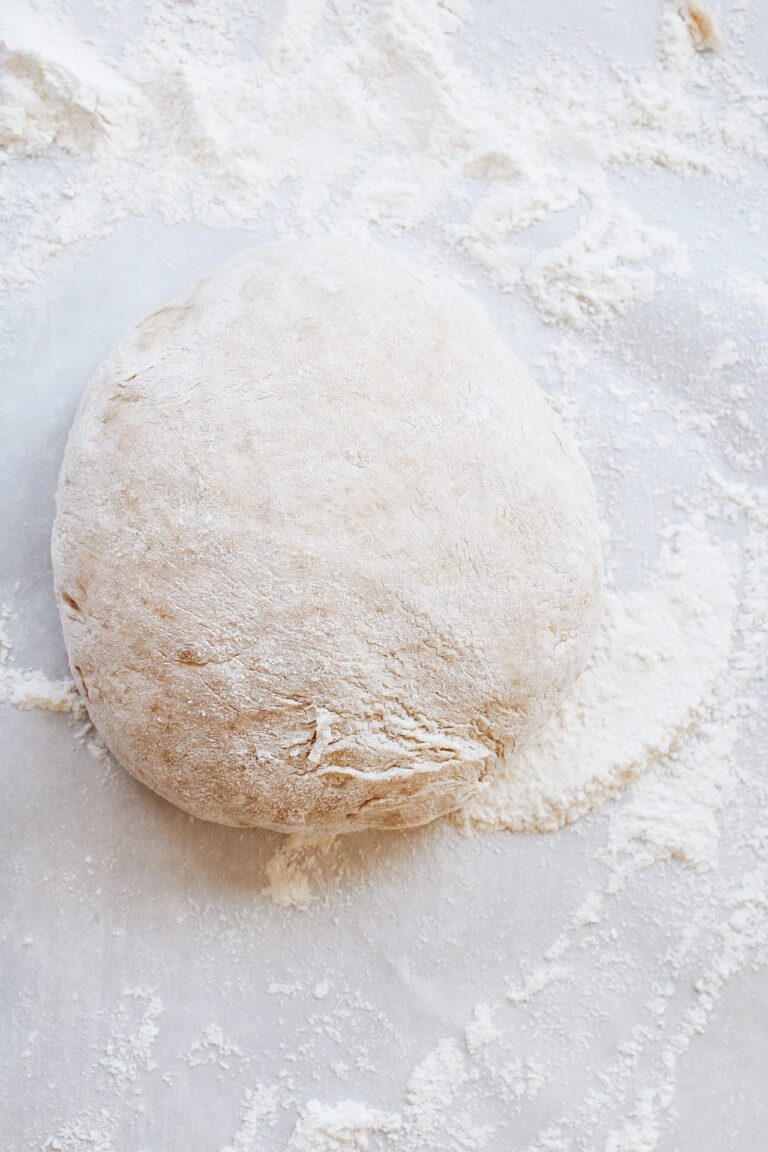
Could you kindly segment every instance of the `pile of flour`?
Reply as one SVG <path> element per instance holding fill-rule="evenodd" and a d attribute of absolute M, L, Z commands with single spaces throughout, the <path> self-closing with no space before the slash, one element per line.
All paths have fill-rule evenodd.
<path fill-rule="evenodd" d="M 73 680 L 53 680 L 39 670 L 18 670 L 13 663 L 13 649 L 8 632 L 8 624 L 11 617 L 11 609 L 7 606 L 0 611 L 0 704 L 7 702 L 22 710 L 39 709 L 56 712 L 84 714 L 84 709 Z"/>
<path fill-rule="evenodd" d="M 650 585 L 622 596 L 610 593 L 603 628 L 590 664 L 558 716 L 534 746 L 513 759 L 464 810 L 463 817 L 478 826 L 533 831 L 552 829 L 571 821 L 633 779 L 674 755 L 684 741 L 696 738 L 714 710 L 717 687 L 726 673 L 732 644 L 736 603 L 733 574 L 726 554 L 711 543 L 703 526 L 687 525 L 667 539 Z"/>

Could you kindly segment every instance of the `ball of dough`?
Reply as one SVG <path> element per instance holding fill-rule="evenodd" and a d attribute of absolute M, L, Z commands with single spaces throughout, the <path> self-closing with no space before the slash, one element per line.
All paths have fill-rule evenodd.
<path fill-rule="evenodd" d="M 382 248 L 322 237 L 251 249 L 209 275 L 143 321 L 119 343 L 89 383 L 70 434 L 60 478 L 52 549 L 55 583 L 71 667 L 96 727 L 119 762 L 162 796 L 205 820 L 291 831 L 340 831 L 421 824 L 458 807 L 475 791 L 502 755 L 520 748 L 543 724 L 577 676 L 591 648 L 601 605 L 601 555 L 594 495 L 588 473 L 570 437 L 475 300 L 451 283 L 441 283 Z"/>

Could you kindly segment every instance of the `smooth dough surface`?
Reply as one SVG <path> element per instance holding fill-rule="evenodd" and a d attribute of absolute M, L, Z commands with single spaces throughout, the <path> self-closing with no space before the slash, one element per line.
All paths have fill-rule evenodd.
<path fill-rule="evenodd" d="M 90 381 L 70 435 L 60 478 L 52 549 L 55 582 L 71 666 L 96 727 L 120 763 L 158 793 L 199 817 L 235 825 L 259 825 L 286 831 L 338 831 L 422 824 L 463 804 L 504 753 L 519 748 L 541 727 L 575 679 L 590 651 L 601 607 L 601 553 L 591 479 L 568 434 L 476 301 L 457 286 L 437 281 L 384 249 L 322 237 L 251 249 L 199 281 L 124 337 Z"/>

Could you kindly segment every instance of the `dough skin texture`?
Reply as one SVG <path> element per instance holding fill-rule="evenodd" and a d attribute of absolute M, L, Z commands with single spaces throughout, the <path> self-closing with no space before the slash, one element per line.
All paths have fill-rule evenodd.
<path fill-rule="evenodd" d="M 570 438 L 475 299 L 381 249 L 340 239 L 321 238 L 253 248 L 203 278 L 122 338 L 87 386 L 70 434 L 59 482 L 52 548 L 55 585 L 71 667 L 94 724 L 117 759 L 140 780 L 184 810 L 211 821 L 301 833 L 418 825 L 457 808 L 473 794 L 501 756 L 519 749 L 539 730 L 574 681 L 590 652 L 601 609 L 602 561 L 591 478 Z"/>

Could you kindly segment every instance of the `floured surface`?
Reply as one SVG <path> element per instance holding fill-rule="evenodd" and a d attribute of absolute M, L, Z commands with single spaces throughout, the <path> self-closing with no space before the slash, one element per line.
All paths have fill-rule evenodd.
<path fill-rule="evenodd" d="M 208 1152 L 384 1152 L 647 1152 L 764 1150 L 768 1050 L 759 1011 L 766 998 L 768 851 L 764 675 L 767 646 L 766 352 L 764 61 L 768 31 L 758 4 L 740 1 L 711 7 L 695 4 L 552 6 L 520 3 L 512 26 L 503 6 L 417 3 L 266 6 L 256 22 L 236 6 L 201 0 L 193 5 L 58 11 L 43 39 L 31 20 L 14 25 L 10 81 L 28 118 L 0 116 L 11 161 L 2 169 L 4 214 L 20 205 L 3 270 L 10 449 L 0 460 L 5 506 L 0 602 L 11 609 L 1 691 L 18 693 L 3 709 L 4 873 L 10 880 L 4 931 L 3 1132 L 12 1151 L 127 1152 L 199 1145 Z M 83 383 L 121 332 L 213 264 L 248 244 L 330 227 L 371 234 L 469 283 L 570 423 L 592 469 L 606 520 L 611 612 L 595 662 L 559 721 L 529 753 L 529 784 L 509 773 L 459 827 L 450 822 L 413 832 L 303 841 L 198 825 L 116 771 L 83 720 L 39 709 L 65 700 L 67 675 L 46 560 L 53 491 L 65 433 Z"/>
<path fill-rule="evenodd" d="M 688 527 L 674 534 L 665 545 L 649 587 L 611 596 L 601 632 L 590 664 L 557 717 L 532 748 L 509 762 L 463 810 L 460 820 L 482 827 L 529 831 L 551 830 L 575 819 L 630 782 L 671 757 L 682 744 L 697 737 L 712 712 L 716 687 L 726 674 L 732 644 L 733 618 L 736 606 L 733 574 L 725 552 L 712 545 L 704 530 Z"/>

